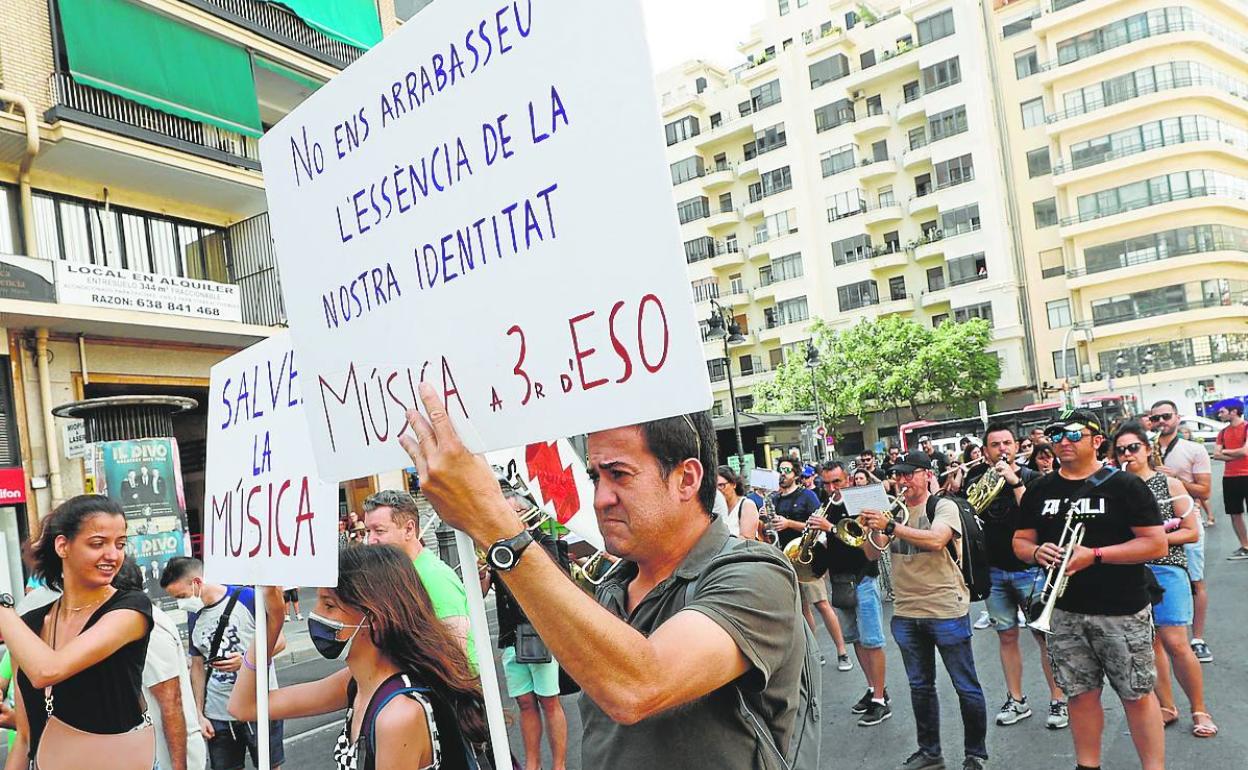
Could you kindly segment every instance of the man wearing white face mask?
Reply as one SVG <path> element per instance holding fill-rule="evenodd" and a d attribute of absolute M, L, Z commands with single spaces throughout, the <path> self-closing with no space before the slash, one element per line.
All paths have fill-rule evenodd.
<path fill-rule="evenodd" d="M 188 615 L 191 660 L 190 669 L 192 689 L 199 712 L 202 733 L 207 740 L 211 770 L 244 770 L 246 755 L 250 754 L 253 766 L 257 764 L 257 735 L 254 723 L 233 720 L 226 708 L 239 670 L 243 664 L 243 653 L 250 646 L 255 633 L 255 594 L 253 588 L 222 585 L 204 582 L 202 561 L 193 558 L 179 557 L 170 560 L 161 576 L 161 585 Z M 270 726 L 270 759 L 273 770 L 278 770 L 284 761 L 282 721 L 273 721 Z M 277 688 L 276 670 L 270 660 L 269 674 L 270 688 Z M 284 639 L 278 638 L 277 652 L 284 649 Z"/>

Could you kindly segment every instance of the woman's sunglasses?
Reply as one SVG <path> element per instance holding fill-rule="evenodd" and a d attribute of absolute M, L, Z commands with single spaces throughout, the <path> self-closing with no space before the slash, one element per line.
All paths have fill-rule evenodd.
<path fill-rule="evenodd" d="M 1140 442 L 1134 442 L 1129 444 L 1115 447 L 1115 455 L 1120 456 L 1137 453 L 1142 448 L 1143 444 Z"/>

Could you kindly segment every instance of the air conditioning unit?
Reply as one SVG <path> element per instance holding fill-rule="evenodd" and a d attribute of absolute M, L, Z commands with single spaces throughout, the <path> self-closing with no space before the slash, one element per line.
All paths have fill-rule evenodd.
<path fill-rule="evenodd" d="M 863 98 L 866 93 L 862 90 L 857 90 L 852 93 L 852 98 L 855 100 L 859 100 Z"/>

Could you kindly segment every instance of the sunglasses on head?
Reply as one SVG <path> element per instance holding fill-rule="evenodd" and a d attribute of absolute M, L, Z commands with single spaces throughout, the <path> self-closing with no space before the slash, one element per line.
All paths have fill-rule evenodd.
<path fill-rule="evenodd" d="M 1168 421 L 1174 417 L 1174 413 L 1166 413 L 1154 415 L 1150 415 L 1148 418 L 1150 422 Z"/>
<path fill-rule="evenodd" d="M 1082 429 L 1076 430 L 1068 430 L 1060 428 L 1046 430 L 1044 436 L 1055 445 L 1065 439 L 1072 443 L 1078 443 L 1084 436 Z"/>
<path fill-rule="evenodd" d="M 1115 447 L 1115 454 L 1119 456 L 1136 453 L 1142 448 L 1143 444 L 1140 442 L 1134 442 L 1129 444 Z"/>

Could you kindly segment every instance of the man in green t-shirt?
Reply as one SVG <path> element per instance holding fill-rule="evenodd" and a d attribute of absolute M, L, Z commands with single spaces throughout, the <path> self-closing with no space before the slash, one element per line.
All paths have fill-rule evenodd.
<path fill-rule="evenodd" d="M 470 627 L 465 589 L 457 574 L 431 551 L 426 549 L 420 537 L 419 512 L 412 494 L 399 490 L 383 490 L 368 497 L 364 502 L 364 522 L 369 544 L 386 544 L 398 547 L 412 559 L 415 570 L 431 599 L 434 612 L 464 644 L 469 661 L 475 668 L 477 658 Z"/>

